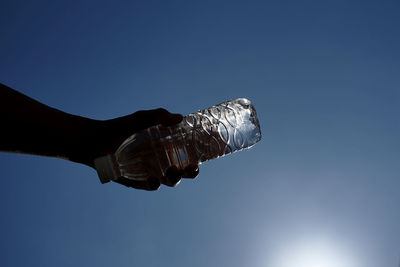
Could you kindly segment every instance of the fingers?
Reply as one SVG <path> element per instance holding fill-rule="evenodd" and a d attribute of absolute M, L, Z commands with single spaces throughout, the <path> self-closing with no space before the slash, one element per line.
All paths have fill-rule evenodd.
<path fill-rule="evenodd" d="M 199 168 L 197 164 L 189 164 L 184 170 L 182 176 L 184 178 L 190 178 L 192 179 L 198 176 L 199 172 Z"/>
<path fill-rule="evenodd" d="M 150 191 L 154 191 L 159 189 L 160 185 L 163 184 L 170 187 L 175 187 L 181 182 L 181 178 L 188 178 L 192 179 L 196 177 L 199 173 L 199 169 L 197 164 L 191 164 L 183 170 L 178 169 L 176 166 L 172 166 L 167 169 L 165 176 L 159 178 L 151 177 L 144 181 L 140 181 L 128 179 L 123 177 L 117 179 L 115 182 L 124 185 L 128 187 L 139 189 Z"/>
<path fill-rule="evenodd" d="M 166 186 L 174 187 L 180 183 L 182 177 L 183 171 L 178 169 L 176 166 L 172 166 L 168 168 L 165 175 L 161 180 L 163 184 L 168 185 Z"/>
<path fill-rule="evenodd" d="M 155 178 L 152 178 L 152 177 L 145 181 L 138 181 L 129 179 L 122 177 L 114 181 L 120 184 L 124 185 L 131 188 L 140 189 L 149 191 L 153 191 L 158 190 L 161 184 L 159 179 Z"/>
<path fill-rule="evenodd" d="M 194 179 L 199 173 L 199 169 L 197 164 L 190 164 L 183 170 L 178 169 L 176 166 L 172 166 L 167 169 L 165 177 L 162 177 L 161 182 L 166 185 L 169 186 L 174 187 L 180 183 L 182 177 L 183 178 L 187 178 Z"/>

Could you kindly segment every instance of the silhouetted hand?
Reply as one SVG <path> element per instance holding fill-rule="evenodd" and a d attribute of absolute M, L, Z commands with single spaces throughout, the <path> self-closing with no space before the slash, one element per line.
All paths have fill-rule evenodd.
<path fill-rule="evenodd" d="M 164 109 L 160 108 L 158 109 L 143 111 L 138 111 L 130 115 L 114 119 L 99 122 L 100 127 L 96 134 L 96 144 L 98 147 L 94 149 L 95 153 L 86 160 L 81 160 L 84 162 L 93 167 L 94 159 L 107 154 L 114 153 L 125 140 L 134 133 L 155 125 L 171 126 L 181 122 L 183 117 L 179 114 L 172 114 Z M 157 190 L 160 186 L 161 183 L 171 187 L 175 186 L 180 182 L 181 178 L 194 178 L 199 174 L 198 164 L 194 165 L 190 165 L 182 171 L 175 166 L 170 167 L 166 172 L 166 175 L 162 177 L 151 177 L 146 181 L 137 181 L 122 177 L 118 178 L 115 182 L 119 183 L 126 186 L 139 189 L 150 190 Z"/>
<path fill-rule="evenodd" d="M 178 114 L 172 114 L 164 109 L 157 109 L 145 111 L 138 111 L 130 115 L 114 119 L 101 121 L 70 114 L 43 104 L 5 85 L 0 83 L 0 121 L 2 128 L 0 132 L 0 151 L 7 152 L 22 153 L 60 158 L 87 165 L 94 168 L 94 160 L 99 157 L 114 153 L 125 140 L 134 133 L 152 126 L 161 124 L 167 126 L 173 125 L 181 122 L 182 116 Z M 134 188 L 148 190 L 157 190 L 161 183 L 171 187 L 178 184 L 182 177 L 195 178 L 199 172 L 197 164 L 189 166 L 183 172 L 174 166 L 169 168 L 164 177 L 152 177 L 145 181 L 136 181 L 121 177 L 115 182 Z"/>

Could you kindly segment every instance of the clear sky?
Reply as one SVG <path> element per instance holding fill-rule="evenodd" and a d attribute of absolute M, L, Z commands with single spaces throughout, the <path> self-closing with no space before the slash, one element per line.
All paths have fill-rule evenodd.
<path fill-rule="evenodd" d="M 163 107 L 173 112 L 185 114 L 237 97 L 251 99 L 257 110 L 264 138 L 252 149 L 202 164 L 198 179 L 184 181 L 176 188 L 163 187 L 156 192 L 132 190 L 113 183 L 101 185 L 94 169 L 58 159 L 1 153 L 0 222 L 0 266 L 100 266 L 248 267 L 365 267 L 398 266 L 400 257 L 400 104 L 400 5 L 398 1 L 94 1 L 3 1 L 0 5 L 0 68 L 1 82 L 53 107 L 78 115 L 99 119 L 107 119 L 128 114 L 137 110 Z"/>

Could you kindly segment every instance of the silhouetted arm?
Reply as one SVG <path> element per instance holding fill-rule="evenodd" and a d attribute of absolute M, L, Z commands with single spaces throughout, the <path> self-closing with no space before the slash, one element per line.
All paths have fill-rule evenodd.
<path fill-rule="evenodd" d="M 61 158 L 87 165 L 94 168 L 94 160 L 99 157 L 108 154 L 114 153 L 123 141 L 131 135 L 136 132 L 157 124 L 170 125 L 179 123 L 182 119 L 181 114 L 172 114 L 164 109 L 158 109 L 143 111 L 138 111 L 129 115 L 109 120 L 95 120 L 70 114 L 50 107 L 39 102 L 0 83 L 0 151 L 22 153 Z M 143 181 L 139 182 L 121 177 L 115 182 L 131 187 L 148 190 L 156 190 L 161 183 L 171 186 L 177 185 L 181 177 L 194 178 L 198 173 L 198 165 L 193 165 L 181 172 L 174 166 L 167 170 L 167 177 L 158 177 L 150 181 Z"/>
<path fill-rule="evenodd" d="M 43 104 L 0 83 L 0 121 L 1 125 L 0 138 L 0 150 L 7 152 L 15 152 L 62 158 L 92 166 L 94 165 L 82 156 L 82 147 L 86 147 L 88 143 L 93 137 L 93 131 L 100 126 L 99 121 L 69 114 Z"/>

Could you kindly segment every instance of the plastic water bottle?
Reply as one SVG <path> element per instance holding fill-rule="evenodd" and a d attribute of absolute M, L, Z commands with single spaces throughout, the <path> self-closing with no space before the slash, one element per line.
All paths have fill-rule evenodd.
<path fill-rule="evenodd" d="M 154 126 L 136 133 L 125 140 L 114 154 L 95 159 L 95 165 L 102 184 L 119 177 L 123 177 L 134 180 L 145 180 L 149 177 L 159 177 L 164 176 L 167 168 L 174 165 L 180 169 L 183 169 L 190 164 L 197 164 L 251 147 L 261 139 L 260 127 L 256 112 L 250 101 L 244 98 L 239 98 L 190 114 L 184 117 L 181 123 L 168 127 L 160 125 Z"/>

